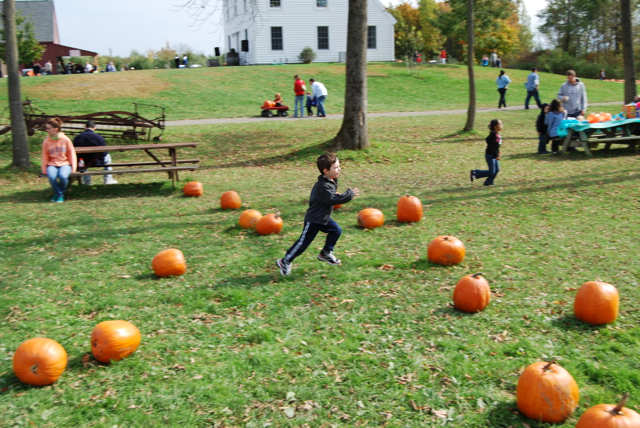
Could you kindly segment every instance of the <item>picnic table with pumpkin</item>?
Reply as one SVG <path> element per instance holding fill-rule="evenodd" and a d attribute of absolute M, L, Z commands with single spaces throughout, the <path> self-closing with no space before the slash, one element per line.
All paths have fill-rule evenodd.
<path fill-rule="evenodd" d="M 567 152 L 569 147 L 582 147 L 587 155 L 592 155 L 591 148 L 597 148 L 600 143 L 605 143 L 605 150 L 608 150 L 612 144 L 625 144 L 632 148 L 640 141 L 640 135 L 634 135 L 640 128 L 640 118 L 618 119 L 615 117 L 609 120 L 603 121 L 578 121 L 574 119 L 563 120 L 558 129 L 558 136 L 565 139 L 560 153 Z"/>

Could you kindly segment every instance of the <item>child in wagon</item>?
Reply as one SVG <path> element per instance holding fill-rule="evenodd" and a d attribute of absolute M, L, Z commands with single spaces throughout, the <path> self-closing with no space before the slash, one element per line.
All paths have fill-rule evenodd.
<path fill-rule="evenodd" d="M 276 93 L 275 96 L 274 102 L 276 107 L 281 107 L 283 106 L 283 102 L 280 93 Z"/>

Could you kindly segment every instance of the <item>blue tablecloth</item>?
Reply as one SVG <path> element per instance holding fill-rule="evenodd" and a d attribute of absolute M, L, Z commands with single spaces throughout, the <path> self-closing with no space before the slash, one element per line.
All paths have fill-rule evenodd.
<path fill-rule="evenodd" d="M 590 123 L 586 121 L 578 121 L 574 119 L 563 120 L 559 125 L 557 133 L 559 137 L 565 137 L 568 133 L 568 129 L 572 129 L 577 132 L 592 129 L 607 129 L 624 125 L 631 123 L 640 123 L 640 118 L 635 118 L 631 119 L 615 120 L 597 123 Z"/>

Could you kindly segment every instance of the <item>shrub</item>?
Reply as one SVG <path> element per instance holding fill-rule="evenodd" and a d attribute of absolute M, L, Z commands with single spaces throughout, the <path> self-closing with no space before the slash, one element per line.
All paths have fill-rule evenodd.
<path fill-rule="evenodd" d="M 309 47 L 305 47 L 299 55 L 299 58 L 303 63 L 308 64 L 312 62 L 316 57 L 316 53 Z"/>

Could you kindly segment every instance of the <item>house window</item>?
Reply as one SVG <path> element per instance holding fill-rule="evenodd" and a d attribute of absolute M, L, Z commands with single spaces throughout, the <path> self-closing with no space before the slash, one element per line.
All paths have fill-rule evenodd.
<path fill-rule="evenodd" d="M 281 1 L 279 0 L 270 0 L 270 7 L 280 7 L 281 5 Z"/>
<path fill-rule="evenodd" d="M 245 40 L 248 40 L 248 29 L 245 29 Z"/>
<path fill-rule="evenodd" d="M 327 0 L 317 0 L 317 7 L 327 7 Z"/>
<path fill-rule="evenodd" d="M 228 48 L 230 52 L 231 49 L 231 37 L 229 34 L 228 39 Z"/>
<path fill-rule="evenodd" d="M 271 40 L 272 50 L 283 50 L 283 36 L 282 27 L 271 27 Z"/>
<path fill-rule="evenodd" d="M 329 48 L 329 27 L 327 26 L 319 26 L 317 27 L 318 37 L 318 50 L 328 50 Z"/>
<path fill-rule="evenodd" d="M 234 17 L 237 17 L 238 15 L 238 0 L 234 0 Z"/>
<path fill-rule="evenodd" d="M 247 10 L 247 0 L 244 0 L 244 11 L 246 14 Z"/>
<path fill-rule="evenodd" d="M 376 27 L 377 26 L 368 26 L 367 49 L 375 49 L 377 48 Z"/>

